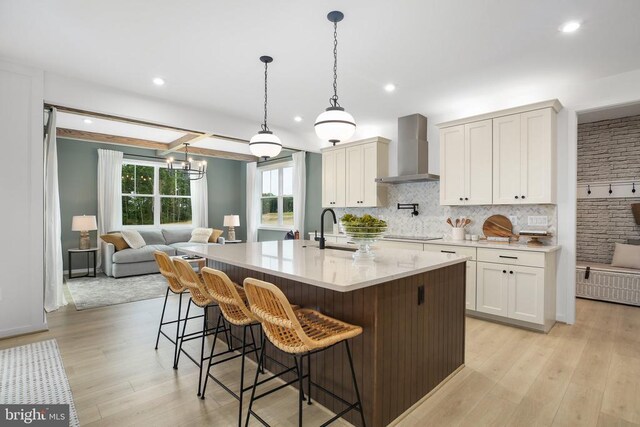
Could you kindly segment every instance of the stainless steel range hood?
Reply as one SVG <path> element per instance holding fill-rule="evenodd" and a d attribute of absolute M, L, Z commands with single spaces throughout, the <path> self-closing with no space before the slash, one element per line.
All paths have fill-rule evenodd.
<path fill-rule="evenodd" d="M 398 146 L 397 150 L 398 156 L 398 176 L 376 178 L 376 182 L 382 183 L 393 184 L 416 182 L 439 181 L 440 176 L 428 173 L 428 153 L 427 130 L 427 118 L 419 114 L 410 115 L 398 118 Z"/>

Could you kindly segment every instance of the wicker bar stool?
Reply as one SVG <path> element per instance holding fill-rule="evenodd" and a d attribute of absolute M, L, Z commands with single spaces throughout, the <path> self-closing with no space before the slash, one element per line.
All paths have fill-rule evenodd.
<path fill-rule="evenodd" d="M 179 342 L 181 338 L 180 331 L 180 322 L 186 319 L 181 319 L 182 299 L 183 294 L 189 291 L 179 282 L 174 265 L 169 255 L 161 251 L 155 251 L 154 256 L 160 272 L 165 278 L 168 284 L 165 296 L 155 344 L 155 349 L 158 350 L 159 340 L 161 335 L 168 339 L 174 346 L 174 363 L 173 368 L 177 370 L 177 361 Z M 164 319 L 169 292 L 179 295 L 177 319 L 169 321 L 164 321 Z M 171 337 L 162 330 L 163 326 L 176 323 L 175 338 Z M 201 317 L 204 315 L 197 315 L 189 318 L 189 320 Z"/>
<path fill-rule="evenodd" d="M 241 349 L 241 353 L 216 361 L 215 358 L 235 351 L 238 349 L 227 350 L 220 353 L 214 354 L 218 334 L 215 333 L 204 384 L 200 399 L 204 399 L 209 377 L 239 401 L 238 423 L 241 427 L 242 421 L 243 395 L 252 387 L 245 387 L 245 358 L 248 350 L 255 353 L 256 362 L 259 358 L 259 351 L 253 330 L 254 325 L 260 328 L 260 324 L 247 305 L 246 296 L 242 287 L 233 282 L 224 272 L 207 267 L 202 270 L 203 280 L 208 291 L 218 303 L 223 316 L 229 324 L 243 328 Z M 240 384 L 238 393 L 233 391 L 211 374 L 211 368 L 216 365 L 227 362 L 241 356 Z M 247 331 L 251 338 L 251 343 L 247 343 Z M 260 337 L 261 330 L 257 329 Z"/>
<path fill-rule="evenodd" d="M 215 328 L 208 328 L 208 309 L 218 305 L 214 298 L 208 292 L 200 276 L 196 273 L 188 262 L 179 258 L 172 259 L 180 284 L 189 290 L 190 298 L 186 312 L 186 318 L 184 323 L 177 356 L 176 361 L 177 366 L 181 353 L 183 353 L 199 367 L 199 378 L 197 395 L 201 396 L 202 376 L 205 361 L 209 359 L 205 354 L 205 346 L 206 336 L 214 334 L 221 331 L 227 336 L 227 342 L 231 343 L 227 333 L 231 331 L 226 326 L 226 325 L 221 313 L 218 317 L 218 321 Z M 202 330 L 188 334 L 185 333 L 188 321 L 190 308 L 192 303 L 204 310 Z M 198 360 L 187 353 L 182 347 L 184 342 L 195 339 L 201 339 L 200 359 Z"/>
<path fill-rule="evenodd" d="M 273 284 L 248 277 L 244 282 L 244 287 L 252 312 L 261 322 L 266 337 L 273 346 L 293 357 L 298 372 L 297 379 L 286 384 L 298 383 L 299 393 L 298 424 L 302 427 L 302 403 L 305 399 L 303 389 L 303 379 L 307 377 L 308 396 L 307 403 L 311 404 L 310 390 L 312 385 L 345 404 L 346 408 L 323 424 L 323 426 L 330 424 L 351 410 L 355 410 L 360 413 L 363 426 L 366 426 L 362 405 L 348 340 L 362 334 L 362 328 L 332 318 L 310 309 L 293 309 L 283 292 Z M 311 380 L 311 355 L 325 350 L 343 342 L 347 354 L 357 402 L 351 403 L 340 397 Z M 262 424 L 269 425 L 252 410 L 253 402 L 281 388 L 282 386 L 256 396 L 258 381 L 258 371 L 256 374 L 245 425 L 249 423 L 250 416 L 254 415 Z M 262 339 L 259 363 L 261 366 L 265 353 L 265 338 Z M 303 364 L 305 355 L 307 359 L 308 371 L 305 375 Z"/>

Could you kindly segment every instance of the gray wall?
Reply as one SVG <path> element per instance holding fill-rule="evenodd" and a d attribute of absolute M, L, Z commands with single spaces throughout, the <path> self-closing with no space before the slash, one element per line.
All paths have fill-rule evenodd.
<path fill-rule="evenodd" d="M 78 246 L 79 232 L 71 232 L 71 223 L 73 215 L 97 215 L 97 174 L 98 148 L 121 151 L 127 154 L 156 155 L 154 151 L 116 145 L 100 144 L 58 138 L 58 153 L 63 255 L 65 269 L 68 268 L 67 249 Z M 208 166 L 207 176 L 209 195 L 209 227 L 223 229 L 223 215 L 228 214 L 241 214 L 241 224 L 244 224 L 245 176 L 243 162 L 231 160 L 207 158 Z M 82 256 L 75 256 L 73 263 L 74 269 L 87 267 Z M 246 236 L 246 229 L 241 226 L 236 229 L 237 238 L 244 240 Z M 92 242 L 95 244 L 97 237 L 95 230 L 91 235 Z"/>
<path fill-rule="evenodd" d="M 629 117 L 582 124 L 578 125 L 578 181 L 602 182 L 628 180 L 640 180 L 640 116 Z M 612 260 L 615 243 L 626 243 L 627 239 L 640 239 L 640 225 L 635 224 L 630 207 L 630 203 L 639 203 L 639 198 L 616 198 L 614 199 L 577 199 L 577 260 L 608 264 Z"/>

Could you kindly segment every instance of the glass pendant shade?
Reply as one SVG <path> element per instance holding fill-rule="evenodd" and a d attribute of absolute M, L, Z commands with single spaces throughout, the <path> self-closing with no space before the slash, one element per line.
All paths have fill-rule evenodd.
<path fill-rule="evenodd" d="M 280 153 L 282 148 L 282 144 L 279 138 L 270 131 L 261 131 L 250 139 L 249 146 L 251 153 L 256 156 L 261 158 L 274 157 Z"/>
<path fill-rule="evenodd" d="M 330 107 L 318 116 L 315 123 L 315 130 L 318 137 L 329 142 L 336 143 L 347 140 L 352 137 L 355 132 L 356 126 L 353 116 L 343 109 Z"/>

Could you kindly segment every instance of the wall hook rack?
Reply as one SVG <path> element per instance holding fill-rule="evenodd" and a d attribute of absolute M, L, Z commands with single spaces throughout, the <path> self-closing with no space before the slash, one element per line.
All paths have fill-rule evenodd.
<path fill-rule="evenodd" d="M 411 216 L 417 216 L 419 215 L 418 208 L 419 204 L 415 203 L 408 203 L 402 204 L 404 203 L 398 203 L 397 205 L 397 209 L 401 210 L 406 209 L 410 209 L 412 210 L 411 214 L 413 215 Z"/>
<path fill-rule="evenodd" d="M 577 197 L 580 199 L 590 198 L 594 199 L 605 198 L 636 198 L 640 197 L 640 192 L 636 192 L 635 179 L 628 179 L 630 180 L 618 181 L 590 182 L 578 183 L 578 190 Z"/>

